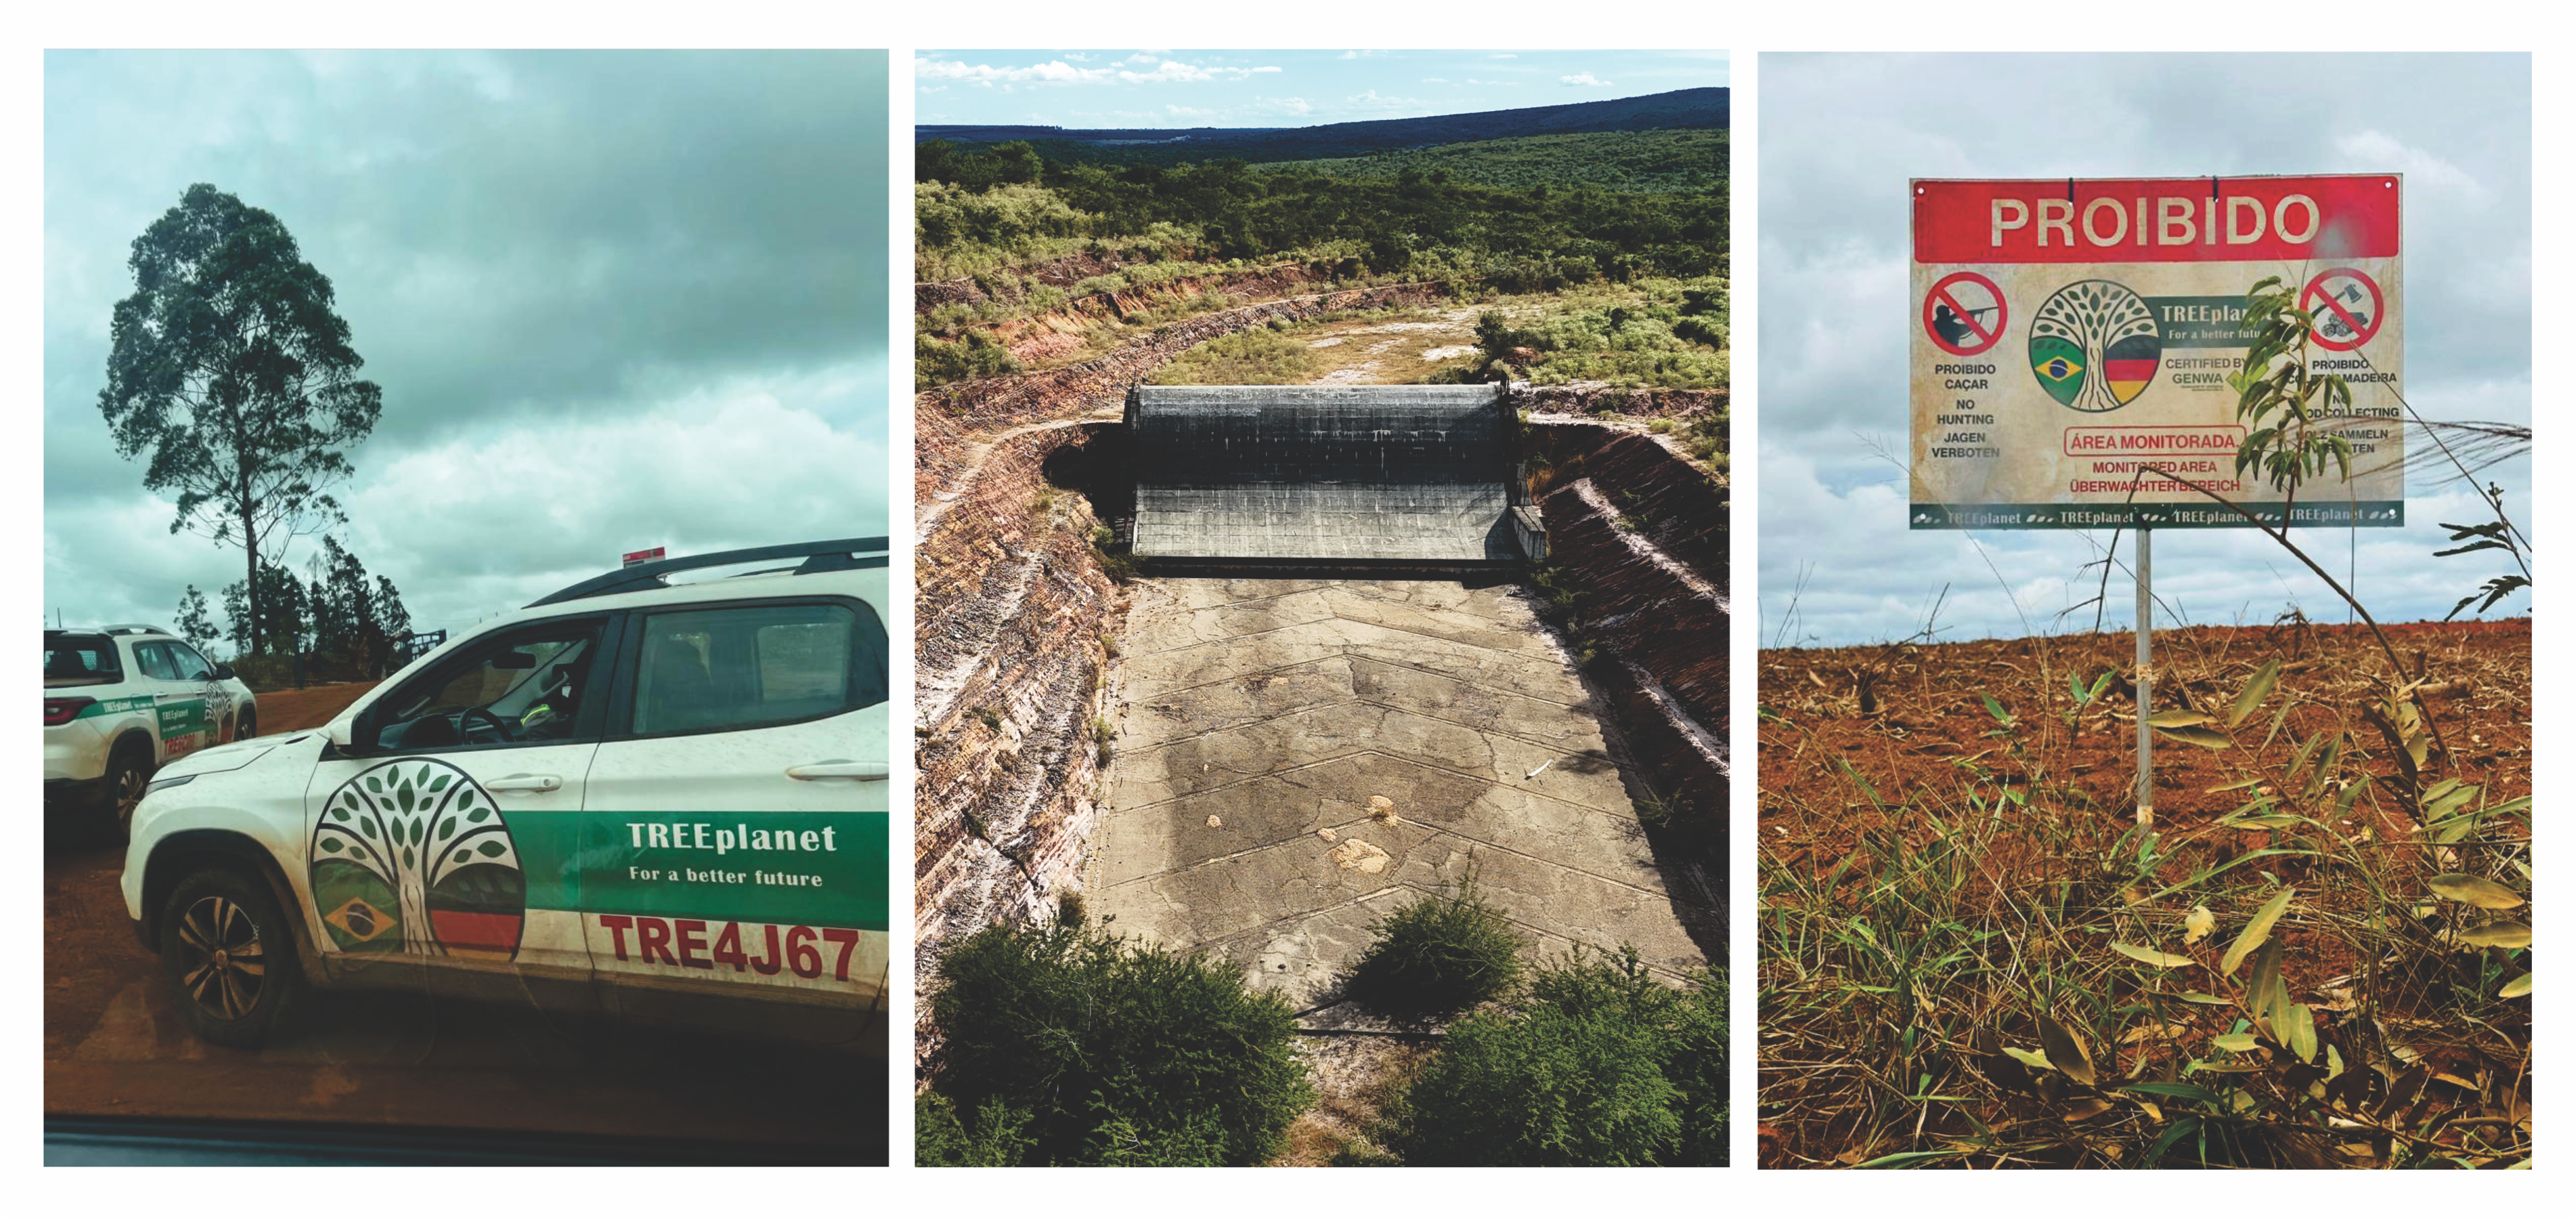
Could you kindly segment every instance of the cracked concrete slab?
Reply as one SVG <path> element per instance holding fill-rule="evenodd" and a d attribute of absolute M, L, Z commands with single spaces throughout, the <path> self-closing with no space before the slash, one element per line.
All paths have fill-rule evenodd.
<path fill-rule="evenodd" d="M 1707 933 L 1718 918 L 1667 887 L 1580 679 L 1516 585 L 1396 580 L 1147 579 L 1135 587 L 1115 760 L 1101 828 L 1085 870 L 1093 911 L 1120 932 L 1223 953 L 1258 984 L 1282 989 L 1303 1009 L 1329 1000 L 1333 979 L 1368 943 L 1367 924 L 1413 896 L 1441 891 L 1474 869 L 1485 892 L 1519 924 L 1541 954 L 1630 945 L 1667 977 L 1705 962 L 1692 929 Z"/>

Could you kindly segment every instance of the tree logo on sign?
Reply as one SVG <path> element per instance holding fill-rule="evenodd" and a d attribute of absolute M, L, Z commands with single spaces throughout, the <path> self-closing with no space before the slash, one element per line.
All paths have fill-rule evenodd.
<path fill-rule="evenodd" d="M 2135 399 L 2153 380 L 2161 364 L 2163 340 L 2152 311 L 2135 292 L 2113 281 L 2087 280 L 2071 284 L 2051 296 L 2034 317 L 2029 350 L 2033 372 L 2041 387 L 2061 404 L 2077 410 L 2097 413 L 2115 410 Z"/>
<path fill-rule="evenodd" d="M 390 762 L 353 776 L 331 795 L 316 823 L 310 851 L 312 891 L 334 947 L 341 952 L 371 952 L 507 960 L 515 956 L 525 918 L 525 880 L 511 834 L 490 796 L 462 770 L 437 760 L 414 758 Z"/>

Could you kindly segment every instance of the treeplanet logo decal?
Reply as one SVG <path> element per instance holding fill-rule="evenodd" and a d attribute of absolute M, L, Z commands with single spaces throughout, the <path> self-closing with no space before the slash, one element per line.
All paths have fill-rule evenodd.
<path fill-rule="evenodd" d="M 359 772 L 330 796 L 313 835 L 310 878 L 315 901 L 335 948 L 344 952 L 402 953 L 496 960 L 514 959 L 525 921 L 525 879 L 509 829 L 490 797 L 465 772 L 444 762 L 412 757 Z"/>
<path fill-rule="evenodd" d="M 2153 312 L 2136 293 L 2124 285 L 2106 280 L 2083 280 L 2058 290 L 2033 317 L 2029 352 L 2033 372 L 2041 387 L 2064 406 L 2096 414 L 2116 410 L 2134 400 L 2152 381 L 2160 367 L 2164 340 Z"/>

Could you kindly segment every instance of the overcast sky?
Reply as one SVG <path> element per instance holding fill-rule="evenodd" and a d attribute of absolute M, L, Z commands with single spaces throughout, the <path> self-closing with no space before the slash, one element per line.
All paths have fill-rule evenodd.
<path fill-rule="evenodd" d="M 461 628 L 615 565 L 623 551 L 663 544 L 676 555 L 767 543 L 887 533 L 886 54 L 865 53 L 374 54 L 48 54 L 45 63 L 45 596 L 67 624 L 171 622 L 185 585 L 217 592 L 243 576 L 241 552 L 169 527 L 173 505 L 142 490 L 143 462 L 118 458 L 99 410 L 113 304 L 132 292 L 129 244 L 199 181 L 275 213 L 326 277 L 384 405 L 374 436 L 353 450 L 344 539 L 373 572 L 393 577 L 420 628 Z M 299 572 L 319 542 L 304 540 L 286 558 Z"/>
<path fill-rule="evenodd" d="M 2110 532 L 1908 531 L 1905 474 L 1871 449 L 1907 455 L 1909 177 L 2129 177 L 2398 171 L 2404 175 L 2406 396 L 2425 418 L 2531 423 L 2532 79 L 2528 56 L 1968 55 L 1763 55 L 1760 79 L 1760 592 L 1764 642 L 1848 644 L 1901 638 L 1922 628 L 1934 597 L 1948 584 L 1938 638 L 1956 640 L 2092 627 L 2093 610 L 2059 623 L 2058 612 L 2095 594 L 2099 571 L 2083 572 Z M 2409 475 L 2408 528 L 2293 534 L 2339 576 L 2357 566 L 2357 592 L 2382 621 L 2439 618 L 2485 578 L 2511 569 L 2486 555 L 2430 559 L 2449 544 L 2435 522 L 2483 520 L 2476 497 L 2455 478 Z M 2293 604 L 2318 621 L 2346 621 L 2348 609 L 2293 558 L 2250 530 L 2165 530 L 2154 541 L 2154 586 L 2162 602 L 2189 623 L 2267 622 Z M 2528 456 L 2488 469 L 2526 533 L 2532 528 Z M 2113 578 L 2107 625 L 2128 629 L 2133 595 L 2124 574 Z M 2489 617 L 2528 613 L 2528 593 L 2502 601 Z"/>
<path fill-rule="evenodd" d="M 1072 127 L 1288 127 L 1522 108 L 1636 96 L 1729 83 L 1726 52 L 1488 51 L 922 51 L 913 62 L 917 123 L 1038 124 Z"/>

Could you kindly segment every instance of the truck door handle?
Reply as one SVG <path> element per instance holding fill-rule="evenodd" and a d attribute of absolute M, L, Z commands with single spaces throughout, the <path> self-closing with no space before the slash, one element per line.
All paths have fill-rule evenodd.
<path fill-rule="evenodd" d="M 561 778 L 553 775 L 536 775 L 521 774 L 488 780 L 482 784 L 486 790 L 496 792 L 552 792 L 560 789 L 563 785 Z"/>
<path fill-rule="evenodd" d="M 887 763 L 856 762 L 838 759 L 789 767 L 785 773 L 792 778 L 802 780 L 846 779 L 864 781 L 889 779 L 890 769 Z"/>

